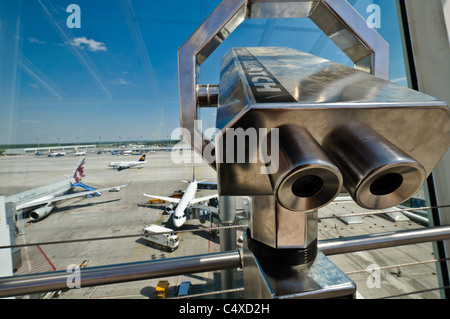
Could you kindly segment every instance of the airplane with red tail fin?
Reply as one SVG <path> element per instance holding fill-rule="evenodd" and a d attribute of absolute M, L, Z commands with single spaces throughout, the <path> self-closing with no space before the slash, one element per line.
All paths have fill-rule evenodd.
<path fill-rule="evenodd" d="M 46 185 L 35 188 L 19 193 L 5 197 L 5 203 L 14 203 L 17 211 L 24 210 L 31 210 L 30 217 L 34 220 L 38 220 L 50 214 L 54 208 L 54 203 L 60 201 L 72 198 L 84 196 L 91 194 L 98 194 L 98 192 L 110 190 L 115 190 L 127 185 L 116 186 L 108 188 L 77 192 L 71 194 L 67 194 L 84 176 L 84 168 L 85 158 L 82 158 L 70 177 L 66 179 Z"/>

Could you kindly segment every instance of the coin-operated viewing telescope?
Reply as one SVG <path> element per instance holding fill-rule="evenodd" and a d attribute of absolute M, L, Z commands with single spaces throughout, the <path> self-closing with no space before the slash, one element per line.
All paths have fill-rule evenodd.
<path fill-rule="evenodd" d="M 433 97 L 398 85 L 381 78 L 386 76 L 384 71 L 379 71 L 380 78 L 364 71 L 376 74 L 375 67 L 379 59 L 362 53 L 361 39 L 370 38 L 369 43 L 382 43 L 374 30 L 365 30 L 353 40 L 349 36 L 364 26 L 354 23 L 353 9 L 345 2 L 335 1 L 332 6 L 328 1 L 242 1 L 234 11 L 232 2 L 226 0 L 179 49 L 181 125 L 191 133 L 187 140 L 194 141 L 195 136 L 201 135 L 194 126 L 197 106 L 210 103 L 217 107 L 216 127 L 221 131 L 216 137 L 213 156 L 206 156 L 204 151 L 212 146 L 206 141 L 192 146 L 217 170 L 219 196 L 251 196 L 251 216 L 245 243 L 244 266 L 244 285 L 246 298 L 352 297 L 356 289 L 355 284 L 317 249 L 317 209 L 330 203 L 342 190 L 346 190 L 361 207 L 372 209 L 388 208 L 401 203 L 416 193 L 450 145 L 450 113 L 446 103 Z M 303 9 L 297 16 L 310 17 L 328 35 L 355 61 L 356 70 L 318 57 L 285 47 L 232 48 L 222 58 L 219 86 L 199 86 L 192 75 L 187 80 L 188 68 L 182 62 L 194 63 L 193 71 L 206 57 L 190 56 L 189 52 L 210 52 L 219 44 L 214 41 L 224 34 L 224 26 L 237 25 L 236 17 L 268 16 L 268 12 L 283 14 L 283 10 L 267 11 L 263 8 L 288 8 Z M 329 27 L 322 21 L 323 16 L 331 20 Z M 353 47 L 342 48 L 354 41 Z M 231 18 L 221 20 L 228 13 Z M 333 27 L 342 32 L 331 32 Z M 350 27 L 344 22 L 351 19 Z M 381 45 L 382 53 L 387 48 Z"/>

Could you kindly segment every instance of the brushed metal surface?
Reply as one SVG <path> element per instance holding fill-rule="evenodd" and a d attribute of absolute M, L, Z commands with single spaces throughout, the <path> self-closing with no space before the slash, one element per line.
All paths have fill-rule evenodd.
<path fill-rule="evenodd" d="M 355 64 L 355 68 L 372 74 L 388 80 L 389 68 L 389 44 L 372 28 L 367 23 L 346 0 L 295 0 L 291 1 L 275 0 L 224 0 L 180 47 L 178 51 L 180 111 L 180 126 L 188 130 L 188 136 L 182 136 L 193 148 L 197 153 L 203 156 L 204 150 L 213 147 L 209 141 L 204 139 L 199 128 L 196 123 L 198 116 L 196 89 L 198 84 L 198 71 L 200 66 L 208 57 L 245 19 L 260 18 L 309 18 L 350 58 Z M 213 159 L 208 157 L 206 161 L 215 169 L 216 165 Z M 202 142 L 194 143 L 197 138 Z"/>
<path fill-rule="evenodd" d="M 337 127 L 325 138 L 324 147 L 327 152 L 336 163 L 344 175 L 344 181 L 345 187 L 352 197 L 360 206 L 370 209 L 382 209 L 392 207 L 403 202 L 412 196 L 421 188 L 425 178 L 425 171 L 422 165 L 391 143 L 386 139 L 369 128 L 355 123 Z"/>
<path fill-rule="evenodd" d="M 287 48 L 237 48 L 229 51 L 223 59 L 217 118 L 217 124 L 222 133 L 218 138 L 216 154 L 225 159 L 227 129 L 238 128 L 245 130 L 253 128 L 264 128 L 270 133 L 272 129 L 289 125 L 304 128 L 322 147 L 327 136 L 343 127 L 358 126 L 374 132 L 379 138 L 377 143 L 373 143 L 373 155 L 390 144 L 387 156 L 394 148 L 401 157 L 410 161 L 404 173 L 405 186 L 410 180 L 415 187 L 429 174 L 448 148 L 450 144 L 450 114 L 448 106 L 444 101 L 318 57 Z M 273 193 L 273 183 L 270 175 L 259 173 L 266 163 L 244 163 L 217 161 L 219 193 L 226 195 L 268 195 Z M 258 62 L 283 88 L 291 97 L 288 102 L 273 102 L 270 96 L 255 96 L 243 65 L 248 67 L 248 57 Z M 376 201 L 370 200 L 368 205 L 363 199 L 358 202 L 365 207 L 380 207 Z M 260 134 L 257 140 L 264 140 L 268 137 Z M 366 153 L 369 162 L 373 156 Z M 388 207 L 394 202 L 387 202 Z"/>

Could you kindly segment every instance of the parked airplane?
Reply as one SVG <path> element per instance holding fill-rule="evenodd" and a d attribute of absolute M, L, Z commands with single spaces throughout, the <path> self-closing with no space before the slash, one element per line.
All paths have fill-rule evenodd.
<path fill-rule="evenodd" d="M 63 200 L 83 196 L 100 192 L 119 188 L 127 185 L 117 186 L 101 189 L 85 191 L 64 195 L 70 190 L 85 176 L 83 166 L 85 162 L 85 158 L 80 160 L 80 161 L 72 176 L 64 180 L 35 188 L 16 194 L 5 197 L 5 203 L 14 203 L 16 206 L 16 210 L 27 210 L 32 209 L 30 216 L 32 220 L 38 220 L 50 214 L 54 208 L 53 203 Z"/>
<path fill-rule="evenodd" d="M 66 152 L 54 152 L 52 151 L 46 156 L 51 157 L 60 157 L 66 155 Z"/>
<path fill-rule="evenodd" d="M 143 155 L 142 155 L 138 161 L 117 162 L 110 162 L 108 166 L 118 170 L 118 171 L 146 163 L 148 162 L 145 160 L 146 156 L 145 154 Z"/>
<path fill-rule="evenodd" d="M 218 197 L 218 194 L 215 194 L 199 198 L 195 198 L 199 183 L 204 182 L 195 180 L 195 171 L 194 169 L 192 181 L 183 181 L 189 183 L 186 190 L 181 198 L 166 197 L 164 196 L 144 194 L 145 196 L 166 201 L 171 202 L 166 208 L 166 211 L 173 213 L 173 222 L 176 228 L 180 228 L 185 222 L 187 218 L 187 210 L 191 208 L 195 204 L 197 204 L 208 200 L 212 198 Z M 173 210 L 175 204 L 177 204 L 175 210 Z"/>
<path fill-rule="evenodd" d="M 81 156 L 86 155 L 86 151 L 78 151 L 78 149 L 76 148 L 74 148 L 74 152 L 72 154 L 77 156 Z"/>

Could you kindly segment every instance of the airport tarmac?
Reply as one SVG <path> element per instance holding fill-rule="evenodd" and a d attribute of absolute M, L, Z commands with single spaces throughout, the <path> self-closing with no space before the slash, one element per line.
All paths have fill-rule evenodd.
<path fill-rule="evenodd" d="M 147 163 L 140 167 L 117 171 L 107 167 L 108 163 L 114 161 L 133 161 L 139 156 L 113 156 L 107 153 L 102 154 L 88 153 L 85 159 L 83 184 L 98 188 L 129 184 L 118 192 L 103 192 L 101 197 L 77 198 L 59 203 L 53 213 L 40 221 L 32 222 L 26 218 L 24 222 L 24 233 L 16 238 L 18 244 L 139 234 L 147 224 L 157 224 L 172 228 L 170 215 L 164 212 L 165 205 L 149 204 L 145 193 L 169 196 L 175 191 L 185 189 L 187 184 L 180 180 L 192 180 L 192 167 L 195 166 L 196 178 L 215 182 L 217 178 L 214 170 L 189 151 L 183 163 L 174 163 L 169 152 L 148 153 Z M 87 267 L 202 254 L 220 251 L 220 237 L 207 229 L 211 222 L 201 223 L 196 218 L 186 221 L 185 228 L 204 227 L 206 231 L 179 233 L 180 247 L 173 252 L 165 252 L 144 242 L 139 236 L 126 238 L 22 247 L 22 265 L 15 274 L 21 274 L 57 270 L 66 270 L 68 266 L 88 260 Z M 434 259 L 432 243 L 421 244 L 338 255 L 328 257 L 357 284 L 359 296 L 366 298 L 380 298 L 435 288 L 439 286 L 435 262 L 409 266 L 405 265 Z M 66 175 L 71 175 L 81 157 L 68 155 L 56 158 L 38 157 L 31 155 L 0 157 L 0 193 L 6 196 L 28 189 L 64 179 Z M 177 287 L 182 281 L 189 280 L 193 283 L 192 294 L 221 291 L 220 271 L 211 272 L 69 290 L 60 294 L 59 298 L 77 299 L 152 298 L 157 282 L 162 279 L 169 280 L 171 286 L 169 297 L 176 297 Z M 420 228 L 424 227 L 411 221 L 393 222 L 379 216 L 366 216 L 361 218 L 362 223 L 349 225 L 336 218 L 321 219 L 319 223 L 319 240 L 357 235 Z M 331 216 L 335 213 L 356 213 L 365 211 L 352 202 L 330 203 L 319 211 L 319 218 Z M 407 295 L 398 298 L 439 298 L 439 291 L 433 290 L 424 293 Z M 366 270 L 371 265 L 383 266 L 404 265 L 383 270 L 375 274 Z M 242 270 L 237 270 L 237 287 L 243 287 Z M 215 193 L 210 190 L 202 190 L 197 193 L 198 197 Z M 221 298 L 221 294 L 204 297 L 209 298 Z M 238 292 L 236 297 L 241 298 L 244 292 Z"/>
<path fill-rule="evenodd" d="M 143 196 L 144 192 L 150 194 L 169 196 L 175 191 L 185 189 L 187 184 L 181 180 L 191 180 L 194 164 L 196 178 L 216 182 L 215 172 L 206 163 L 194 163 L 174 164 L 168 152 L 148 153 L 147 163 L 140 167 L 119 171 L 106 167 L 110 161 L 134 161 L 136 156 L 114 156 L 106 154 L 87 153 L 82 182 L 97 189 L 107 187 L 132 183 L 116 192 L 105 192 L 99 197 L 86 198 L 82 197 L 60 202 L 52 213 L 42 220 L 35 222 L 25 219 L 25 233 L 17 238 L 17 244 L 76 239 L 140 234 L 147 224 L 156 224 L 173 228 L 170 215 L 164 212 L 164 204 L 148 204 L 149 198 Z M 89 260 L 87 266 L 96 266 L 192 255 L 220 251 L 218 240 L 210 231 L 206 231 L 179 234 L 180 246 L 175 252 L 169 253 L 148 245 L 139 236 L 130 238 L 51 245 L 31 246 L 22 249 L 23 266 L 16 273 L 23 274 L 38 271 L 65 270 L 69 265 L 80 263 L 84 260 Z M 3 182 L 0 192 L 4 195 L 9 195 L 34 187 L 61 180 L 72 173 L 80 158 L 68 155 L 58 158 L 36 157 L 29 155 L 21 155 L 0 158 L 0 175 Z M 71 290 L 62 294 L 58 298 L 152 298 L 158 279 Z M 193 284 L 192 293 L 197 293 L 209 286 L 212 290 L 220 290 L 220 280 L 215 279 L 216 273 L 204 273 L 188 276 L 169 278 L 170 286 L 175 287 L 184 280 L 190 280 Z M 210 222 L 202 224 L 197 220 L 189 220 L 185 228 L 196 226 L 209 228 Z M 202 190 L 197 193 L 197 197 L 213 194 L 212 190 Z M 27 254 L 34 257 L 37 262 L 28 260 Z M 176 289 L 171 289 L 171 296 L 176 296 Z"/>

